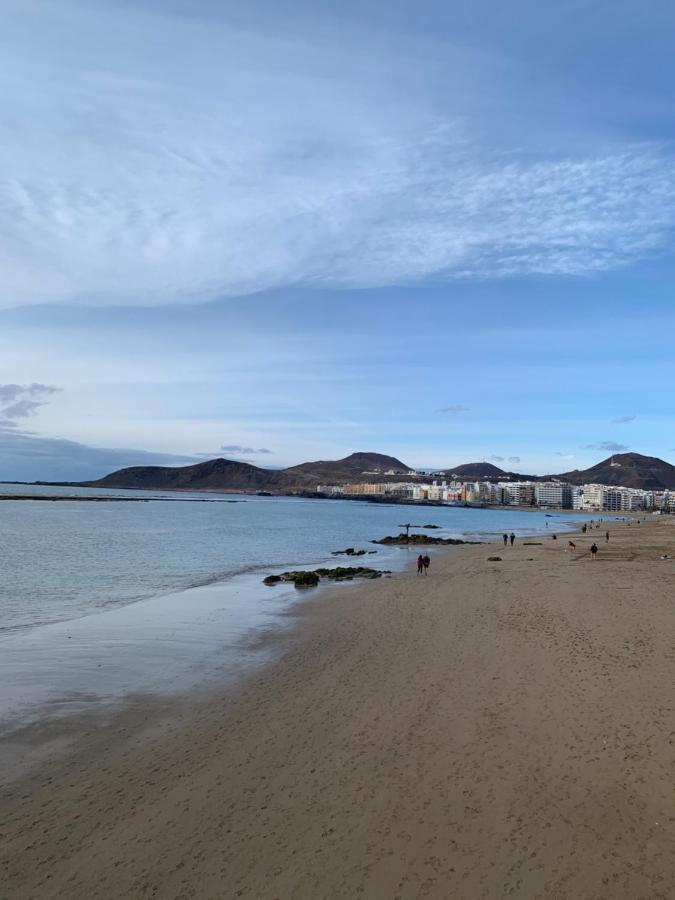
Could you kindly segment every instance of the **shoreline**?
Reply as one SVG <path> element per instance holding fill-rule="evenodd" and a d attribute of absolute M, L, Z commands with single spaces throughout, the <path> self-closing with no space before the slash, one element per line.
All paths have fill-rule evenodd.
<path fill-rule="evenodd" d="M 675 579 L 675 562 L 658 560 L 658 551 L 673 552 L 673 522 L 651 520 L 640 526 L 612 522 L 612 541 L 596 563 L 587 558 L 587 547 L 573 556 L 551 540 L 534 547 L 503 548 L 504 563 L 485 563 L 487 547 L 457 546 L 434 556 L 428 579 L 407 572 L 363 585 L 332 586 L 288 610 L 291 628 L 259 635 L 257 645 L 281 650 L 281 659 L 253 672 L 234 692 L 192 696 L 163 705 L 139 697 L 132 709 L 103 721 L 81 720 L 75 734 L 65 731 L 37 769 L 7 787 L 3 797 L 3 872 L 12 896 L 70 897 L 186 896 L 297 897 L 450 897 L 667 898 L 673 875 L 669 774 L 667 627 L 671 611 L 662 578 Z"/>
<path fill-rule="evenodd" d="M 162 700 L 220 683 L 232 688 L 238 674 L 266 663 L 250 658 L 247 648 L 261 628 L 284 630 L 287 611 L 309 599 L 291 584 L 264 585 L 262 576 L 290 569 L 312 569 L 354 562 L 333 552 L 329 557 L 281 566 L 256 565 L 248 572 L 196 583 L 192 586 L 90 610 L 71 618 L 18 626 L 0 632 L 1 649 L 0 680 L 9 687 L 0 690 L 0 741 L 41 721 L 62 720 L 81 714 L 105 715 L 124 706 L 126 698 L 142 694 Z M 412 569 L 421 544 L 392 543 L 378 546 L 377 555 L 364 557 L 388 579 Z M 318 597 L 341 586 L 358 591 L 364 582 L 357 578 L 334 582 L 324 579 L 311 591 Z M 500 542 L 500 532 L 482 533 L 477 543 L 466 533 L 468 547 Z M 435 560 L 440 552 L 453 546 L 431 544 L 423 546 Z M 559 520 L 560 534 L 577 526 L 579 522 Z M 175 661 L 173 671 L 163 674 L 167 659 Z M 144 661 L 141 665 L 132 654 L 139 653 Z M 219 648 L 223 654 L 223 663 L 218 658 Z M 542 527 L 539 537 L 548 536 Z M 2 758 L 7 769 L 7 752 Z"/>
<path fill-rule="evenodd" d="M 275 492 L 238 488 L 156 488 L 125 486 L 98 487 L 84 483 L 52 482 L 29 483 L 19 482 L 0 482 L 0 486 L 6 484 L 41 488 L 61 487 L 82 490 L 100 490 L 137 492 L 162 494 L 171 493 L 238 495 L 242 497 L 281 498 L 304 500 L 346 501 L 383 506 L 400 506 L 418 508 L 479 509 L 495 511 L 505 510 L 538 512 L 544 514 L 559 515 L 567 513 L 578 515 L 632 516 L 651 515 L 651 510 L 634 511 L 585 510 L 563 507 L 459 502 L 454 503 L 438 500 L 416 500 L 350 495 L 335 496 L 306 490 Z M 51 495 L 24 495 L 0 494 L 0 500 L 95 500 L 124 502 L 125 500 L 137 502 L 163 500 L 167 502 L 219 502 L 199 497 L 193 497 L 188 500 L 181 498 L 162 498 L 86 497 Z M 238 500 L 221 500 L 220 502 L 246 502 Z"/>

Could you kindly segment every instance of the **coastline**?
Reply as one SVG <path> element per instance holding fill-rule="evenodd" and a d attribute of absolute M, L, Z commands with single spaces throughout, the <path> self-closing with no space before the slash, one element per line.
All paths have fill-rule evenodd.
<path fill-rule="evenodd" d="M 486 546 L 462 546 L 435 554 L 428 580 L 407 571 L 388 580 L 328 588 L 287 611 L 292 628 L 262 634 L 256 644 L 280 650 L 276 661 L 252 673 L 238 689 L 158 704 L 141 697 L 131 709 L 100 722 L 87 716 L 35 770 L 4 790 L 2 867 L 12 897 L 111 897 L 287 897 L 448 897 L 667 898 L 674 873 L 670 851 L 669 785 L 667 623 L 670 610 L 662 575 L 673 581 L 675 562 L 658 560 L 659 548 L 672 553 L 674 522 L 649 520 L 641 526 L 612 523 L 610 546 L 597 561 L 564 552 L 565 541 L 503 549 L 503 563 L 486 563 Z M 77 739 L 77 747 L 63 752 L 64 742 Z"/>
<path fill-rule="evenodd" d="M 349 557 L 325 553 L 281 566 L 257 564 L 227 577 L 216 576 L 179 589 L 97 607 L 75 616 L 0 629 L 0 739 L 35 723 L 91 713 L 105 716 L 125 706 L 125 697 L 158 695 L 159 699 L 201 690 L 215 684 L 232 687 L 238 677 L 268 660 L 248 649 L 259 631 L 286 627 L 286 611 L 306 598 L 291 584 L 264 585 L 263 575 L 352 563 Z M 386 576 L 413 568 L 420 545 L 416 543 L 378 544 L 373 556 L 362 557 Z M 465 532 L 469 544 L 498 541 L 497 532 Z M 334 583 L 322 578 L 317 594 L 343 585 L 356 590 L 362 582 L 358 579 Z M 424 546 L 434 559 L 447 546 L 431 544 Z M 521 522 L 515 531 L 522 537 L 534 525 Z M 0 746 L 0 768 L 8 769 L 8 755 Z M 578 523 L 562 520 L 557 523 L 560 529 L 571 529 Z M 432 542 L 439 539 L 436 532 L 422 535 Z M 539 516 L 540 533 L 544 535 L 543 520 Z M 444 535 L 448 525 L 439 528 Z"/>

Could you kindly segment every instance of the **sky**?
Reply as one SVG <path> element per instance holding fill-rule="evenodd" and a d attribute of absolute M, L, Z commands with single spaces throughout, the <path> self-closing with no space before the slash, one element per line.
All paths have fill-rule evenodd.
<path fill-rule="evenodd" d="M 222 455 L 274 467 L 368 451 L 388 453 L 415 467 L 442 467 L 487 459 L 508 470 L 545 474 L 585 467 L 626 449 L 675 461 L 675 252 L 675 8 L 665 0 L 458 1 L 254 0 L 3 0 L 0 63 L 0 480 L 85 480 L 128 464 L 186 464 Z"/>

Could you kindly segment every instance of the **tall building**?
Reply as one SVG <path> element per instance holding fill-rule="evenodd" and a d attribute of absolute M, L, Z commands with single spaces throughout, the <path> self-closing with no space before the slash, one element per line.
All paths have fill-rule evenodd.
<path fill-rule="evenodd" d="M 540 482 L 535 485 L 535 494 L 537 505 L 547 507 L 554 507 L 559 508 L 563 507 L 563 497 L 564 493 L 563 484 L 559 482 Z"/>

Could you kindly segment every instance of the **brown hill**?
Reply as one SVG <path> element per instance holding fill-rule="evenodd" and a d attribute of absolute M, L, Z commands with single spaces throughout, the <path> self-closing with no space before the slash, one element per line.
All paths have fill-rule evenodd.
<path fill-rule="evenodd" d="M 385 477 L 385 472 L 392 472 L 398 475 L 404 475 L 410 471 L 410 467 L 394 457 L 372 452 L 356 452 L 344 458 L 334 461 L 319 461 L 303 463 L 284 470 L 287 474 L 297 474 L 304 477 L 308 476 L 316 479 L 318 483 L 342 483 L 353 481 L 375 480 Z"/>
<path fill-rule="evenodd" d="M 89 486 L 144 489 L 149 490 L 220 490 L 251 491 L 262 490 L 280 492 L 312 490 L 320 483 L 343 483 L 355 480 L 379 480 L 385 477 L 384 473 L 391 470 L 401 473 L 408 472 L 408 467 L 396 458 L 380 454 L 359 452 L 337 461 L 319 461 L 302 464 L 283 470 L 266 469 L 245 463 L 221 458 L 181 467 L 143 466 L 121 469 L 93 482 L 88 482 Z"/>
<path fill-rule="evenodd" d="M 498 467 L 490 463 L 484 462 L 463 464 L 452 468 L 445 469 L 445 474 L 450 477 L 455 476 L 459 478 L 464 478 L 480 480 L 495 479 L 502 480 L 507 473 Z"/>
<path fill-rule="evenodd" d="M 151 490 L 233 490 L 237 491 L 274 490 L 281 491 L 314 487 L 316 480 L 299 474 L 289 476 L 282 470 L 267 470 L 249 464 L 220 458 L 192 465 L 179 467 L 141 466 L 121 469 L 93 482 L 88 482 L 89 486 L 127 488 Z"/>
<path fill-rule="evenodd" d="M 264 469 L 248 464 L 220 458 L 184 467 L 141 466 L 122 469 L 86 485 L 100 487 L 133 488 L 151 490 L 269 491 L 279 493 L 314 490 L 318 484 L 344 483 L 352 481 L 407 481 L 409 467 L 396 458 L 376 453 L 355 453 L 341 460 L 309 462 L 282 470 Z M 489 463 L 469 463 L 446 470 L 446 475 L 473 480 L 526 480 L 539 481 L 554 478 L 576 484 L 597 483 L 654 490 L 675 489 L 675 466 L 659 459 L 634 453 L 614 455 L 591 468 L 545 477 L 506 472 Z"/>
<path fill-rule="evenodd" d="M 675 467 L 659 458 L 644 456 L 637 453 L 621 453 L 611 457 L 586 470 L 574 470 L 554 477 L 575 484 L 594 483 L 651 490 L 675 489 Z"/>

